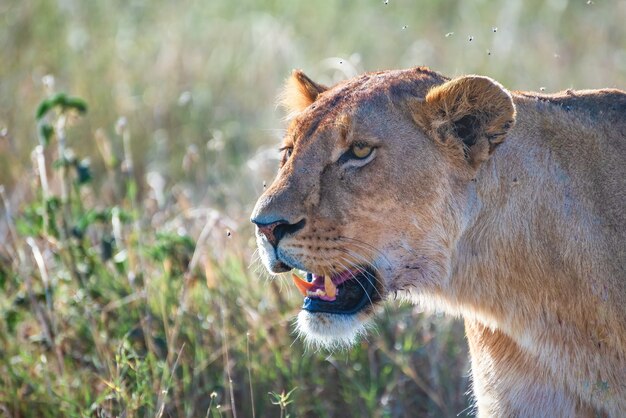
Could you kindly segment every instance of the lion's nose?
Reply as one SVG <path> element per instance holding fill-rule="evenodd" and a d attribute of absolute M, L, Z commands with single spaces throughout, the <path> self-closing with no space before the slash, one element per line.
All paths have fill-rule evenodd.
<path fill-rule="evenodd" d="M 296 223 L 292 224 L 287 221 L 281 219 L 276 221 L 266 222 L 258 218 L 254 218 L 250 220 L 257 226 L 259 230 L 267 239 L 272 246 L 277 247 L 280 240 L 285 236 L 289 234 L 292 234 L 303 228 L 305 224 L 305 218 Z"/>

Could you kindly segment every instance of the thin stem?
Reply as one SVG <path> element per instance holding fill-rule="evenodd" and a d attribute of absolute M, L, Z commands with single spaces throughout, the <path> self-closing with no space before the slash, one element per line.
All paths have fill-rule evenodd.
<path fill-rule="evenodd" d="M 210 403 L 207 410 L 205 417 L 205 418 L 209 418 L 211 409 L 213 404 L 214 397 L 212 395 L 210 398 Z"/>
<path fill-rule="evenodd" d="M 50 321 L 52 328 L 54 334 L 56 334 L 56 330 L 54 322 L 52 319 L 53 308 L 53 304 L 52 299 L 50 288 L 50 282 L 44 259 L 42 254 L 34 239 L 32 237 L 28 237 L 26 241 L 31 248 L 34 258 L 39 270 L 42 281 L 44 286 L 45 298 L 48 311 L 51 316 Z"/>
<path fill-rule="evenodd" d="M 225 364 L 224 366 L 227 376 L 229 387 L 230 401 L 232 410 L 233 418 L 237 418 L 237 416 L 234 398 L 234 391 L 232 379 L 230 371 L 230 366 L 228 350 L 227 331 L 226 325 L 227 315 L 226 307 L 224 301 L 221 304 L 222 328 L 222 347 Z"/>
<path fill-rule="evenodd" d="M 16 229 L 13 221 L 11 208 L 9 200 L 7 198 L 4 185 L 0 185 L 0 201 L 1 199 L 5 210 L 5 219 L 11 238 L 13 245 L 13 250 L 14 254 L 17 254 L 17 258 L 19 259 L 20 263 L 23 263 L 24 257 L 23 253 L 21 249 L 18 244 L 18 237 Z"/>
<path fill-rule="evenodd" d="M 251 400 L 252 414 L 253 418 L 255 418 L 255 412 L 254 397 L 252 381 L 251 370 L 250 352 L 249 348 L 250 340 L 250 332 L 246 332 L 246 348 L 247 364 L 249 383 L 250 396 Z"/>
<path fill-rule="evenodd" d="M 67 120 L 65 113 L 61 113 L 57 120 L 56 127 L 55 131 L 57 136 L 58 150 L 59 158 L 61 162 L 60 172 L 61 182 L 61 201 L 64 206 L 67 206 L 68 200 L 68 187 L 66 183 L 66 177 L 67 179 L 66 170 L 65 158 L 66 154 L 66 133 L 65 129 Z"/>
<path fill-rule="evenodd" d="M 77 265 L 70 241 L 69 222 L 70 215 L 69 198 L 69 176 L 67 176 L 67 165 L 65 160 L 66 156 L 66 133 L 65 129 L 67 120 L 67 116 L 61 112 L 56 121 L 55 132 L 57 137 L 59 158 L 61 162 L 59 173 L 61 186 L 61 226 L 60 233 L 63 250 L 67 253 L 69 260 L 68 264 L 69 270 L 79 284 L 84 288 L 85 286 L 82 275 L 76 267 Z M 44 212 L 47 212 L 47 200 L 44 207 Z"/>
<path fill-rule="evenodd" d="M 37 164 L 37 170 L 39 173 L 40 182 L 42 190 L 43 209 L 43 225 L 44 235 L 47 236 L 48 234 L 49 222 L 49 217 L 47 207 L 48 201 L 51 194 L 50 193 L 47 175 L 45 157 L 44 148 L 41 144 L 35 147 L 35 151 Z"/>
<path fill-rule="evenodd" d="M 56 344 L 54 332 L 52 328 L 52 322 L 48 314 L 41 307 L 34 294 L 31 276 L 28 272 L 23 273 L 24 279 L 24 283 L 26 287 L 30 303 L 33 308 L 40 323 L 45 336 L 56 356 L 58 371 L 61 375 L 64 375 L 64 366 L 62 353 L 60 347 Z M 35 254 L 34 246 L 35 248 L 36 246 L 33 239 L 29 237 L 26 242 L 33 248 L 33 253 Z"/>
<path fill-rule="evenodd" d="M 165 406 L 165 400 L 168 392 L 171 385 L 172 379 L 175 373 L 175 370 L 179 362 L 182 353 L 185 346 L 184 342 L 177 354 L 176 360 L 169 371 L 169 379 L 167 384 L 165 388 L 160 391 L 159 396 L 156 418 L 161 418 L 163 414 Z"/>

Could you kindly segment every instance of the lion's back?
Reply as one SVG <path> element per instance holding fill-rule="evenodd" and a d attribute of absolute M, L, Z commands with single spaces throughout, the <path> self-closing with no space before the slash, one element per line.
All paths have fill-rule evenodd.
<path fill-rule="evenodd" d="M 596 90 L 567 90 L 553 94 L 544 94 L 532 92 L 515 92 L 520 96 L 551 104 L 559 107 L 565 111 L 585 115 L 589 118 L 591 122 L 602 124 L 606 122 L 612 123 L 623 140 L 626 140 L 626 92 L 618 89 L 600 89 Z"/>

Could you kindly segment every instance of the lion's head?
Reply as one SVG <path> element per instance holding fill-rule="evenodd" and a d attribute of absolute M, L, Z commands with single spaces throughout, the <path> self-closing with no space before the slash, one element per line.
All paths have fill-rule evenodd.
<path fill-rule="evenodd" d="M 487 77 L 467 76 L 451 80 L 425 68 L 365 74 L 329 88 L 316 83 L 297 70 L 288 81 L 282 101 L 292 117 L 282 147 L 282 160 L 277 177 L 258 200 L 251 219 L 257 226 L 257 240 L 262 261 L 270 272 L 278 273 L 297 268 L 306 272 L 306 280 L 295 280 L 306 295 L 303 308 L 298 318 L 298 329 L 310 343 L 326 347 L 350 343 L 364 328 L 379 302 L 394 293 L 420 294 L 445 291 L 450 278 L 456 244 L 474 210 L 473 179 L 481 165 L 504 138 L 514 122 L 515 110 L 510 94 L 497 83 Z"/>

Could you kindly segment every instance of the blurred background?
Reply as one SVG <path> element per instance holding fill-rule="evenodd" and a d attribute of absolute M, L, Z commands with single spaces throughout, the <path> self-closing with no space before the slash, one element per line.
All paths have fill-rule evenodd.
<path fill-rule="evenodd" d="M 0 415 L 9 417 L 36 416 L 223 416 L 400 417 L 473 415 L 463 324 L 451 318 L 421 315 L 419 308 L 388 301 L 374 331 L 352 351 L 328 353 L 306 350 L 293 334 L 292 322 L 302 301 L 285 276 L 271 282 L 254 256 L 253 230 L 247 219 L 257 197 L 274 177 L 284 122 L 274 99 L 293 68 L 302 68 L 313 80 L 329 85 L 363 72 L 425 65 L 448 76 L 473 73 L 491 76 L 511 90 L 555 91 L 572 88 L 626 87 L 626 0 L 440 0 L 303 1 L 275 0 L 148 1 L 4 0 L 0 1 L 0 319 Z M 85 100 L 89 111 L 53 102 L 59 91 Z M 53 109 L 38 120 L 34 114 L 41 100 L 48 100 Z"/>

